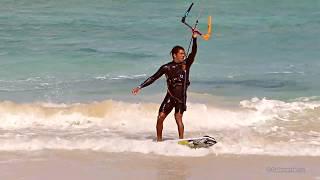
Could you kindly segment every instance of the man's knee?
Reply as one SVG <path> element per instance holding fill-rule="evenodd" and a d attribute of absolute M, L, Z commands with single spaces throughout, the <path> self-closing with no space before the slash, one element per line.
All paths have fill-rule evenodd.
<path fill-rule="evenodd" d="M 168 115 L 163 112 L 159 112 L 158 116 L 158 120 L 164 120 L 166 117 Z"/>
<path fill-rule="evenodd" d="M 175 118 L 176 120 L 181 119 L 182 119 L 183 114 L 179 112 L 175 113 Z"/>

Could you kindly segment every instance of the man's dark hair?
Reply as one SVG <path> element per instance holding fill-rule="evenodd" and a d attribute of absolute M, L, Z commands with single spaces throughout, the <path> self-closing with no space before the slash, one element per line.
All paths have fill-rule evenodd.
<path fill-rule="evenodd" d="M 170 53 L 172 57 L 173 58 L 174 58 L 173 55 L 178 53 L 180 49 L 181 50 L 185 51 L 184 48 L 178 45 L 174 47 L 173 47 Z"/>

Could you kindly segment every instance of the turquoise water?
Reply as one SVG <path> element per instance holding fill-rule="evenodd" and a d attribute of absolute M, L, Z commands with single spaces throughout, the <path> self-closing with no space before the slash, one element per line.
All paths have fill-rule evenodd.
<path fill-rule="evenodd" d="M 0 145 L 0 152 L 55 150 L 89 150 L 114 153 L 129 152 L 170 156 L 204 156 L 210 154 L 250 154 L 292 156 L 320 156 L 320 128 L 319 124 L 320 106 L 319 64 L 320 30 L 320 0 L 268 0 L 232 0 L 195 2 L 194 7 L 187 20 L 193 23 L 201 7 L 203 8 L 199 26 L 201 30 L 206 29 L 207 15 L 213 15 L 213 38 L 209 41 L 199 40 L 197 59 L 191 69 L 191 85 L 188 91 L 188 111 L 184 114 L 185 137 L 196 137 L 206 135 L 213 135 L 219 143 L 212 148 L 195 151 L 170 142 L 155 143 L 155 126 L 158 109 L 166 90 L 164 77 L 146 88 L 137 96 L 131 95 L 131 90 L 151 75 L 163 64 L 171 61 L 169 52 L 173 46 L 179 44 L 187 48 L 192 33 L 179 21 L 192 1 L 147 1 L 133 0 L 129 1 L 75 0 L 54 1 L 42 0 L 2 0 L 0 7 Z M 169 115 L 164 126 L 164 139 L 177 139 L 177 129 L 174 118 Z"/>
<path fill-rule="evenodd" d="M 169 52 L 174 45 L 180 44 L 187 48 L 190 33 L 179 21 L 191 1 L 182 2 L 162 1 L 77 1 L 73 0 L 53 1 L 33 0 L 29 1 L 1 1 L 0 12 L 0 99 L 27 102 L 39 101 L 62 102 L 74 102 L 123 98 L 131 99 L 130 90 L 155 72 L 163 64 L 170 61 Z M 296 0 L 266 1 L 244 1 L 229 0 L 225 1 L 197 1 L 187 20 L 193 22 L 202 7 L 199 29 L 205 29 L 208 14 L 213 16 L 214 35 L 210 41 L 199 40 L 199 49 L 196 61 L 191 72 L 191 92 L 203 93 L 237 99 L 245 99 L 253 97 L 287 100 L 302 97 L 319 96 L 320 85 L 316 82 L 319 77 L 320 38 L 319 1 L 315 0 L 300 1 Z M 163 93 L 165 86 L 164 81 L 160 80 L 153 86 L 144 90 L 148 95 Z"/>

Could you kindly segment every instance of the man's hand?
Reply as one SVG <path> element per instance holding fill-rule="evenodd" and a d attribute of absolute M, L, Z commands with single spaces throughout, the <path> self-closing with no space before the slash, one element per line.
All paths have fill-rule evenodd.
<path fill-rule="evenodd" d="M 137 95 L 139 93 L 140 89 L 141 88 L 137 87 L 132 89 L 132 93 L 133 95 Z"/>
<path fill-rule="evenodd" d="M 199 33 L 200 36 L 201 32 L 200 34 L 199 30 L 195 29 L 192 29 L 192 37 L 195 38 L 196 38 Z"/>

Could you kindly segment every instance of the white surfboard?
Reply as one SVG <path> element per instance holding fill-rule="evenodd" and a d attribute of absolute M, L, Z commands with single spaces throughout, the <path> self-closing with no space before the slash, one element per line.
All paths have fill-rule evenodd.
<path fill-rule="evenodd" d="M 192 138 L 182 139 L 178 140 L 178 144 L 187 146 L 191 148 L 208 148 L 212 146 L 218 142 L 212 137 L 208 136 L 202 136 L 204 137 Z"/>

